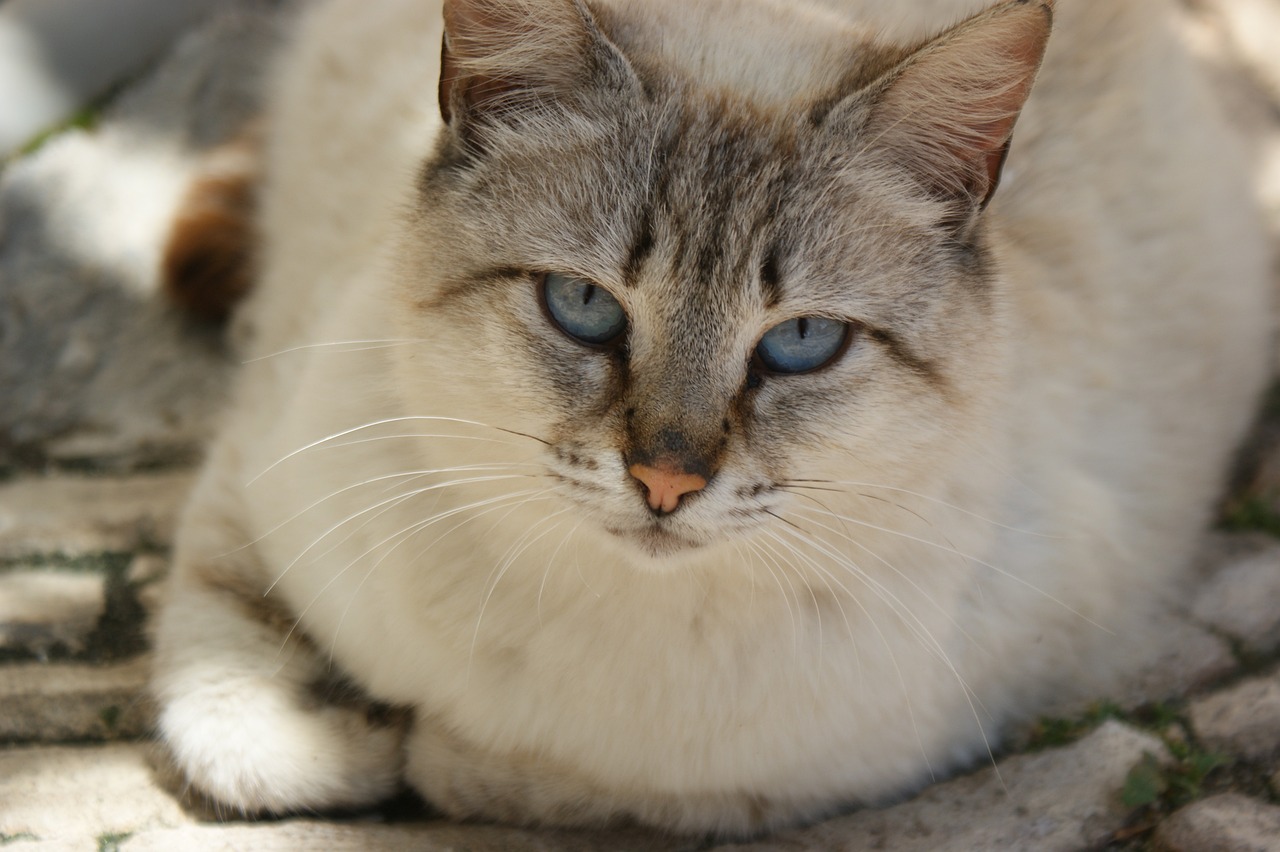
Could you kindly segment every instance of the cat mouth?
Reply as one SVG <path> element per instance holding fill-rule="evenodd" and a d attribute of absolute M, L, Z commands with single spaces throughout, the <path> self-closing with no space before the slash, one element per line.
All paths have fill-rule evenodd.
<path fill-rule="evenodd" d="M 605 526 L 606 531 L 612 535 L 624 540 L 633 546 L 637 546 L 650 556 L 655 558 L 669 556 L 700 548 L 704 543 L 673 532 L 662 526 L 653 525 L 637 529 L 628 529 L 615 526 Z"/>

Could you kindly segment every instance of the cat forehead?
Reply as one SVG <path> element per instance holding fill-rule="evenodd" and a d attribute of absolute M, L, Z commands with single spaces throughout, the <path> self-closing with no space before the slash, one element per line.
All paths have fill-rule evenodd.
<path fill-rule="evenodd" d="M 706 87 L 728 89 L 761 103 L 783 103 L 843 86 L 850 73 L 871 77 L 891 58 L 875 46 L 874 33 L 827 8 L 802 0 L 702 0 L 694 4 L 685 0 L 587 0 L 607 34 L 635 64 L 677 73 Z"/>

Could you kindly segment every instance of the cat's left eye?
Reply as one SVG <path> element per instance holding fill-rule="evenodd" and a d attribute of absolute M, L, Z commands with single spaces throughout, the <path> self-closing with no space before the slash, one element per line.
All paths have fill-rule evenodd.
<path fill-rule="evenodd" d="M 781 374 L 797 374 L 813 371 L 828 364 L 843 352 L 851 332 L 850 323 L 821 317 L 801 317 L 788 320 L 768 330 L 760 340 L 755 351 L 760 363 L 771 372 Z"/>
<path fill-rule="evenodd" d="M 621 337 L 627 326 L 626 313 L 613 295 L 603 288 L 587 280 L 549 272 L 541 280 L 541 297 L 549 316 L 564 333 L 578 341 L 590 346 L 606 346 Z"/>

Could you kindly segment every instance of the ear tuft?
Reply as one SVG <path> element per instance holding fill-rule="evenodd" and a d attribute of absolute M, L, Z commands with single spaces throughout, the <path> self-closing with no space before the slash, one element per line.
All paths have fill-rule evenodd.
<path fill-rule="evenodd" d="M 961 199 L 984 208 L 996 188 L 1015 123 L 1029 95 L 1044 54 L 1052 23 L 1053 0 L 1008 0 L 956 26 L 922 46 L 870 88 L 875 97 L 865 129 L 866 137 L 916 174 L 931 191 L 943 197 Z"/>
<path fill-rule="evenodd" d="M 571 102 L 593 87 L 626 88 L 636 81 L 628 62 L 599 29 L 592 14 L 580 0 L 444 0 L 445 31 L 439 89 L 440 110 L 447 124 L 471 126 L 550 103 Z"/>

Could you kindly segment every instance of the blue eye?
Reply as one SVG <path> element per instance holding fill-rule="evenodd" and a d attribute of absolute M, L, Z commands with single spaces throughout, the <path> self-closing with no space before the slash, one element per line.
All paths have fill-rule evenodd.
<path fill-rule="evenodd" d="M 586 280 L 548 272 L 544 277 L 542 285 L 544 303 L 549 314 L 559 328 L 572 338 L 587 345 L 598 346 L 610 343 L 623 334 L 627 325 L 626 315 L 618 301 L 606 290 Z"/>
<path fill-rule="evenodd" d="M 815 370 L 827 364 L 842 352 L 850 332 L 849 323 L 821 317 L 803 317 L 785 321 L 766 332 L 756 347 L 756 353 L 761 363 L 771 372 L 783 374 L 797 374 Z"/>

